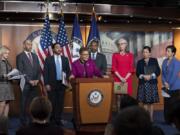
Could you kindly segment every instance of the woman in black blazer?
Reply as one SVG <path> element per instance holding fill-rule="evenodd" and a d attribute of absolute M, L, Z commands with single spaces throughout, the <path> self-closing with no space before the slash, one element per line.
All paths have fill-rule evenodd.
<path fill-rule="evenodd" d="M 151 58 L 151 49 L 149 46 L 145 46 L 143 49 L 143 54 L 144 58 L 138 61 L 137 65 L 136 76 L 137 76 L 139 80 L 138 89 L 137 97 L 138 101 L 143 103 L 144 107 L 147 111 L 149 111 L 152 121 L 153 119 L 153 103 L 155 103 L 159 102 L 158 90 L 157 83 L 157 78 L 160 74 L 160 68 L 158 62 L 156 58 Z"/>

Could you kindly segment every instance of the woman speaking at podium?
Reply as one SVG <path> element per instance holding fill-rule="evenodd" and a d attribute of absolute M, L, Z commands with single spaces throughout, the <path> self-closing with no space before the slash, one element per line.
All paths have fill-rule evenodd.
<path fill-rule="evenodd" d="M 108 76 L 107 75 L 103 75 L 103 74 L 96 66 L 94 62 L 94 61 L 89 58 L 89 52 L 88 48 L 84 47 L 81 47 L 79 51 L 80 57 L 79 59 L 72 63 L 72 72 L 70 78 L 70 79 L 77 78 L 88 78 L 99 77 L 108 78 Z"/>

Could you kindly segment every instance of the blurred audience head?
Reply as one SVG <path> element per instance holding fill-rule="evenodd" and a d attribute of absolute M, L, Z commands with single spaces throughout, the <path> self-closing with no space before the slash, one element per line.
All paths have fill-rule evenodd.
<path fill-rule="evenodd" d="M 35 97 L 32 101 L 30 105 L 30 113 L 33 119 L 34 120 L 43 121 L 48 120 L 52 111 L 52 107 L 51 103 L 48 99 L 47 97 Z"/>
<path fill-rule="evenodd" d="M 0 135 L 8 135 L 8 118 L 4 116 L 0 116 Z"/>
<path fill-rule="evenodd" d="M 131 106 L 133 107 L 128 107 L 124 109 L 121 111 L 120 112 L 113 123 L 114 130 L 113 133 L 115 135 L 151 135 L 152 133 L 152 124 L 150 118 L 149 113 L 142 108 L 137 106 Z"/>
<path fill-rule="evenodd" d="M 120 106 L 120 110 L 121 110 L 128 107 L 133 106 L 137 106 L 138 105 L 138 101 L 132 97 L 128 95 L 124 95 L 121 97 Z"/>

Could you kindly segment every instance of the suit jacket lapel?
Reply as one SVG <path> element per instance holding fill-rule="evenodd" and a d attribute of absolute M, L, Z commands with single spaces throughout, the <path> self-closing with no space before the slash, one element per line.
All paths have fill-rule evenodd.
<path fill-rule="evenodd" d="M 64 66 L 66 65 L 63 63 L 65 63 L 64 59 L 61 55 L 62 67 L 62 71 L 66 71 L 64 69 L 66 68 Z"/>
<path fill-rule="evenodd" d="M 55 59 L 54 55 L 52 56 L 51 57 L 52 61 L 51 59 L 53 68 L 54 69 L 56 70 Z"/>
<path fill-rule="evenodd" d="M 97 52 L 96 59 L 95 61 L 98 62 L 100 54 L 98 53 Z"/>
<path fill-rule="evenodd" d="M 34 54 L 32 52 L 31 54 L 33 62 L 33 66 L 36 65 L 36 59 Z"/>
<path fill-rule="evenodd" d="M 28 60 L 28 64 L 32 66 L 32 65 L 28 57 L 25 52 L 23 52 L 23 56 L 26 60 L 27 62 Z M 32 59 L 33 57 L 31 53 Z M 33 61 L 33 63 L 34 63 L 34 62 Z"/>

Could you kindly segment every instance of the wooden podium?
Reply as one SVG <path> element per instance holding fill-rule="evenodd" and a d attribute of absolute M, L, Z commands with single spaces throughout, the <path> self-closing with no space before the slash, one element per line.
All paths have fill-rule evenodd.
<path fill-rule="evenodd" d="M 72 79 L 73 97 L 73 108 L 74 122 L 75 128 L 77 132 L 91 132 L 90 134 L 94 133 L 93 132 L 97 134 L 99 132 L 103 133 L 105 129 L 106 124 L 110 121 L 111 117 L 112 106 L 113 86 L 113 79 L 111 78 L 106 78 L 108 79 L 102 78 L 78 78 L 73 80 Z"/>

